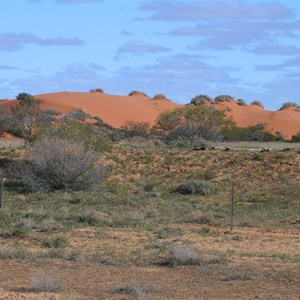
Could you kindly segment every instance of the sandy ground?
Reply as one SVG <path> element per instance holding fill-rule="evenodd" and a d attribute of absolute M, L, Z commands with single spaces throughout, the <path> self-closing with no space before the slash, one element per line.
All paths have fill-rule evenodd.
<path fill-rule="evenodd" d="M 214 234 L 210 236 L 199 235 L 204 226 L 188 225 L 175 226 L 181 228 L 183 234 L 179 237 L 172 237 L 163 241 L 179 244 L 188 244 L 202 253 L 204 258 L 217 253 L 226 260 L 215 263 L 206 263 L 196 266 L 182 266 L 170 267 L 151 262 L 140 265 L 129 263 L 112 265 L 91 263 L 81 263 L 57 259 L 49 259 L 29 261 L 23 260 L 0 260 L 0 299 L 175 299 L 276 299 L 300 299 L 300 267 L 299 263 L 300 245 L 300 230 L 277 230 L 248 228 L 244 229 L 238 228 L 231 233 L 224 229 L 209 227 Z M 88 253 L 97 243 L 105 248 L 105 244 L 109 244 L 111 248 L 118 252 L 118 256 L 130 256 L 139 248 L 143 249 L 148 232 L 137 232 L 132 229 L 116 229 L 108 228 L 100 240 L 95 241 L 96 228 L 77 229 L 68 235 L 73 245 L 81 245 Z M 64 290 L 56 293 L 35 292 L 31 291 L 31 276 L 42 271 L 61 275 L 64 282 Z M 129 287 L 135 292 L 127 293 Z M 243 237 L 237 241 L 236 236 Z M 118 289 L 125 294 L 117 293 Z"/>

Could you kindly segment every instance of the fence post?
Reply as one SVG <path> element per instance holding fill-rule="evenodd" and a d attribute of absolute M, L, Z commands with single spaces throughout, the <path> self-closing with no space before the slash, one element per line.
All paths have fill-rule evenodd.
<path fill-rule="evenodd" d="M 0 175 L 0 208 L 3 208 L 3 197 L 4 181 L 4 177 L 2 172 Z"/>
<path fill-rule="evenodd" d="M 231 213 L 230 228 L 231 232 L 233 229 L 233 223 L 234 207 L 234 198 L 235 186 L 234 179 L 232 180 L 231 195 Z"/>

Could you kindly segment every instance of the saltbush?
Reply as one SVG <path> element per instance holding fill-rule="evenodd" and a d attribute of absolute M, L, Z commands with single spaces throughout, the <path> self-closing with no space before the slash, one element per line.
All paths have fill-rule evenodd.
<path fill-rule="evenodd" d="M 238 99 L 237 102 L 238 105 L 242 106 L 246 106 L 247 105 L 245 101 L 246 100 L 240 99 Z"/>
<path fill-rule="evenodd" d="M 298 110 L 300 110 L 300 107 L 297 103 L 293 102 L 286 102 L 285 104 L 284 102 L 279 110 L 284 110 L 288 108 L 293 107 L 297 109 Z"/>
<path fill-rule="evenodd" d="M 261 107 L 264 108 L 264 106 L 260 101 L 256 100 L 253 101 L 249 104 L 252 105 L 256 105 Z"/>
<path fill-rule="evenodd" d="M 96 164 L 99 158 L 99 154 L 89 149 L 81 143 L 57 138 L 45 138 L 36 142 L 29 148 L 27 160 L 19 160 L 11 167 L 11 173 L 15 178 L 19 179 L 32 189 L 45 191 L 52 190 L 86 190 L 102 182 L 104 171 Z"/>
<path fill-rule="evenodd" d="M 96 89 L 92 89 L 91 88 L 90 93 L 104 93 L 104 90 L 101 88 L 94 88 Z"/>
<path fill-rule="evenodd" d="M 234 100 L 234 98 L 232 96 L 228 95 L 220 95 L 214 98 L 214 102 L 218 103 L 221 102 L 229 102 Z"/>
<path fill-rule="evenodd" d="M 190 104 L 199 105 L 203 104 L 209 102 L 207 103 L 212 103 L 213 101 L 213 99 L 206 95 L 199 95 L 195 97 L 191 99 L 191 100 Z"/>
<path fill-rule="evenodd" d="M 206 195 L 214 194 L 216 191 L 215 185 L 212 183 L 203 180 L 199 180 L 193 179 L 195 180 L 190 180 L 179 185 L 175 190 L 176 193 L 179 193 L 185 195 L 195 194 Z"/>
<path fill-rule="evenodd" d="M 83 121 L 91 117 L 90 115 L 81 110 L 76 110 L 78 111 L 71 112 L 68 114 L 64 116 L 65 121 L 66 120 L 70 120 L 70 119 Z"/>
<path fill-rule="evenodd" d="M 161 93 L 156 94 L 153 98 L 153 99 L 158 100 L 163 99 L 167 99 L 165 95 Z"/>

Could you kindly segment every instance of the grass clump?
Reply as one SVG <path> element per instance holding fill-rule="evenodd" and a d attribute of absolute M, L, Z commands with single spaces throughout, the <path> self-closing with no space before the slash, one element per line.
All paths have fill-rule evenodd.
<path fill-rule="evenodd" d="M 175 190 L 176 193 L 179 193 L 185 195 L 192 195 L 196 194 L 203 195 L 210 195 L 215 193 L 216 189 L 214 184 L 207 181 L 201 180 L 190 180 L 186 182 L 179 185 Z"/>
<path fill-rule="evenodd" d="M 201 258 L 200 258 L 198 253 L 193 249 L 188 247 L 178 246 L 174 246 L 171 250 L 169 257 L 167 259 L 166 263 L 171 266 L 193 265 L 200 265 L 202 262 Z"/>
<path fill-rule="evenodd" d="M 32 275 L 31 280 L 31 286 L 33 291 L 38 292 L 57 292 L 65 290 L 63 277 L 59 274 L 52 273 L 48 272 L 37 272 Z"/>
<path fill-rule="evenodd" d="M 151 287 L 146 287 L 140 284 L 128 284 L 130 285 L 125 285 L 118 288 L 113 291 L 114 294 L 127 295 L 129 295 L 134 298 L 132 299 L 139 300 L 148 299 L 148 294 L 151 293 L 155 292 L 155 289 Z"/>
<path fill-rule="evenodd" d="M 67 237 L 68 236 L 63 235 L 59 235 L 59 236 L 53 238 L 45 241 L 43 244 L 45 247 L 52 248 L 65 248 L 69 246 L 69 241 Z"/>

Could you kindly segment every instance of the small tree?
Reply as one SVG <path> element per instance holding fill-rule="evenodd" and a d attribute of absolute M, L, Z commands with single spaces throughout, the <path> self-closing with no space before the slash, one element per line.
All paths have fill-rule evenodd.
<path fill-rule="evenodd" d="M 233 121 L 229 119 L 225 119 L 224 112 L 220 110 L 217 110 L 211 107 L 193 106 L 185 106 L 185 107 L 176 109 L 170 112 L 165 112 L 160 115 L 157 121 L 157 129 L 162 130 L 166 136 L 168 140 L 181 140 L 187 145 L 193 146 L 203 139 L 208 140 L 215 140 L 220 137 L 228 126 L 232 126 Z"/>
<path fill-rule="evenodd" d="M 33 130 L 37 127 L 40 122 L 42 117 L 42 113 L 39 107 L 39 101 L 32 96 L 32 95 L 25 93 L 21 93 L 17 96 L 17 100 L 19 100 L 19 102 L 12 110 L 13 115 L 15 119 L 19 124 L 19 127 L 21 127 L 24 135 L 32 136 Z"/>
<path fill-rule="evenodd" d="M 20 102 L 19 105 L 25 106 L 29 108 L 29 107 L 36 106 L 34 105 L 38 104 L 38 100 L 33 96 L 31 94 L 25 93 L 19 93 L 16 98 Z"/>
<path fill-rule="evenodd" d="M 17 162 L 12 168 L 12 173 L 16 178 L 20 179 L 35 190 L 60 190 L 64 189 L 77 190 L 85 190 L 90 188 L 97 183 L 101 182 L 103 178 L 103 172 L 101 168 L 97 167 L 96 163 L 99 158 L 99 154 L 86 148 L 83 144 L 57 138 L 46 138 L 36 142 L 30 147 L 28 153 L 28 160 Z"/>

